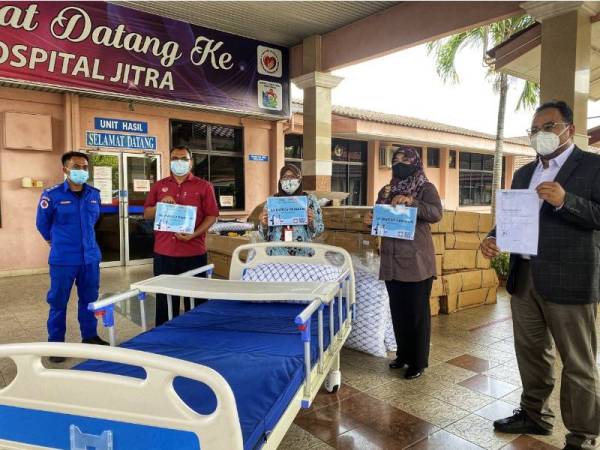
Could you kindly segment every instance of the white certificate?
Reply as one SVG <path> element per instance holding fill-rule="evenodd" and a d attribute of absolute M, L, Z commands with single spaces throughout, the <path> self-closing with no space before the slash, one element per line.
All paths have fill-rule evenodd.
<path fill-rule="evenodd" d="M 536 190 L 498 190 L 496 198 L 496 239 L 498 247 L 505 252 L 529 255 L 538 255 L 540 202 Z"/>

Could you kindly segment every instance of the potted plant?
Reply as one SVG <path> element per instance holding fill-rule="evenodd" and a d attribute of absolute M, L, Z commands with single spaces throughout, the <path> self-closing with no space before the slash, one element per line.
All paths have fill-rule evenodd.
<path fill-rule="evenodd" d="M 499 279 L 501 286 L 506 286 L 506 281 L 508 277 L 510 253 L 502 253 L 491 261 L 491 265 L 495 270 Z"/>

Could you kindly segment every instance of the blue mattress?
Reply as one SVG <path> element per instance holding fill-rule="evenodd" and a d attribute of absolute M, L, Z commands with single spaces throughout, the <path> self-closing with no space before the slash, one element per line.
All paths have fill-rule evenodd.
<path fill-rule="evenodd" d="M 304 349 L 294 319 L 307 305 L 275 303 L 255 303 L 212 300 L 177 318 L 121 344 L 120 347 L 164 355 L 208 366 L 221 374 L 232 388 L 236 401 L 243 437 L 245 450 L 260 448 L 266 437 L 277 423 L 304 380 Z M 177 392 L 187 405 L 199 413 L 208 414 L 216 408 L 216 397 L 206 385 L 187 379 L 175 379 L 174 385 Z M 121 364 L 98 361 L 86 361 L 74 369 L 120 374 L 143 379 L 146 373 L 140 368 Z M 314 366 L 318 355 L 317 318 L 316 312 L 312 321 L 311 359 Z M 324 337 L 325 349 L 329 344 L 329 315 L 327 306 L 324 311 Z M 336 303 L 335 308 L 335 330 L 339 327 Z"/>

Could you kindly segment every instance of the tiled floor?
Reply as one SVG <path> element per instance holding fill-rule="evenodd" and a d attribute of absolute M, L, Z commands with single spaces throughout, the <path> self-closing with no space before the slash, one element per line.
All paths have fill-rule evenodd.
<path fill-rule="evenodd" d="M 432 320 L 432 340 L 430 366 L 423 377 L 410 381 L 403 380 L 401 371 L 389 371 L 386 360 L 349 350 L 342 351 L 343 386 L 337 394 L 320 393 L 310 409 L 301 411 L 279 448 L 288 450 L 329 449 L 437 449 L 441 450 L 500 449 L 543 449 L 563 448 L 565 430 L 560 417 L 557 386 L 551 400 L 552 407 L 558 413 L 554 435 L 547 437 L 511 436 L 492 432 L 492 421 L 510 414 L 518 404 L 521 391 L 519 375 L 514 354 L 509 302 L 504 292 L 497 304 L 465 311 L 449 316 L 438 316 Z M 46 339 L 45 323 L 47 316 L 45 294 L 48 287 L 47 275 L 0 279 L 0 343 L 42 341 Z M 151 276 L 150 266 L 139 266 L 128 269 L 114 268 L 102 270 L 101 293 L 116 292 L 126 289 L 130 282 Z M 140 329 L 135 323 L 118 315 L 118 340 L 122 341 L 139 333 Z M 67 340 L 77 342 L 79 338 L 74 297 L 69 306 Z M 11 381 L 15 371 L 14 364 L 0 359 L 0 386 Z"/>

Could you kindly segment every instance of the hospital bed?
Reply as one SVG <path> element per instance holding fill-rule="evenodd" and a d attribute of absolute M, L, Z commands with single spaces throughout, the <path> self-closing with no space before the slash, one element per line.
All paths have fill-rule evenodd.
<path fill-rule="evenodd" d="M 98 301 L 89 308 L 101 314 L 114 333 L 114 305 L 132 297 L 143 303 L 148 292 L 211 299 L 187 313 L 139 335 L 117 347 L 50 343 L 14 344 L 0 346 L 0 358 L 11 357 L 17 366 L 16 378 L 0 392 L 0 448 L 96 450 L 176 449 L 231 450 L 276 449 L 300 409 L 308 408 L 322 385 L 332 393 L 341 385 L 339 353 L 350 331 L 354 302 L 354 280 L 350 255 L 340 248 L 316 244 L 263 243 L 241 246 L 233 254 L 229 281 L 193 277 L 199 273 L 211 271 L 209 266 L 177 276 L 164 275 L 133 284 L 130 291 Z M 300 282 L 265 282 L 243 281 L 245 273 L 271 264 L 335 265 L 338 273 L 336 280 Z M 41 358 L 53 355 L 88 360 L 71 370 L 45 368 Z M 277 246 L 313 248 L 313 256 L 270 256 L 268 249 Z"/>

